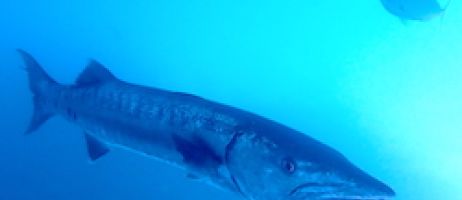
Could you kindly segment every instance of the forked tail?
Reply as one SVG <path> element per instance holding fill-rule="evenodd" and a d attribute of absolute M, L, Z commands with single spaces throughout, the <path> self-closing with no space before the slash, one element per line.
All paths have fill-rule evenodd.
<path fill-rule="evenodd" d="M 33 115 L 29 125 L 25 133 L 26 134 L 32 133 L 51 117 L 54 113 L 50 97 L 50 94 L 59 84 L 55 81 L 47 74 L 33 57 L 28 53 L 21 49 L 17 49 L 24 62 L 26 71 L 28 75 L 29 83 L 29 87 L 33 95 L 33 104 L 34 106 Z"/>

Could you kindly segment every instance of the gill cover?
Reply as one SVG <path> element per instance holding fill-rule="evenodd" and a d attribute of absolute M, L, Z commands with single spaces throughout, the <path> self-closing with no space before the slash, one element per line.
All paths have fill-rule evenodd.
<path fill-rule="evenodd" d="M 292 173 L 296 166 L 287 159 L 284 154 L 280 154 L 276 145 L 268 140 L 251 133 L 246 133 L 238 136 L 228 149 L 227 157 L 226 160 L 229 172 L 232 174 L 232 180 L 236 186 L 245 197 L 252 199 L 261 200 L 259 199 L 273 200 L 280 199 L 281 196 L 285 196 L 290 189 L 291 186 L 284 180 Z M 285 163 L 281 161 L 286 161 Z"/>

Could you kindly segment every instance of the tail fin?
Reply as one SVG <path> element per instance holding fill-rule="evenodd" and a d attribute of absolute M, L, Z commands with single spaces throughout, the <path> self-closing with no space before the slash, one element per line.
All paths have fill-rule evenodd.
<path fill-rule="evenodd" d="M 33 99 L 34 109 L 32 118 L 28 127 L 24 134 L 30 134 L 36 130 L 55 113 L 50 108 L 47 97 L 47 93 L 51 86 L 58 85 L 42 68 L 34 58 L 28 53 L 18 48 L 18 52 L 23 60 L 25 65 L 25 69 L 28 74 L 29 83 L 29 87 L 33 94 Z"/>
<path fill-rule="evenodd" d="M 445 3 L 447 4 L 443 7 L 441 7 L 440 22 L 440 30 L 443 25 L 445 16 L 446 16 L 446 12 L 449 6 L 452 2 L 452 0 L 449 0 Z"/>

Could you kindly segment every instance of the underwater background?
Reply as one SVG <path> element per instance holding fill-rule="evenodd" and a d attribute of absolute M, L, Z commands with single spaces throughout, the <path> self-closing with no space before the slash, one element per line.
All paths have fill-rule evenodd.
<path fill-rule="evenodd" d="M 290 0 L 280 1 L 208 0 L 196 1 L 174 0 L 81 0 L 77 1 L 39 0 L 2 0 L 0 4 L 0 200 L 157 199 L 185 200 L 190 199 L 208 199 L 239 200 L 239 196 L 187 178 L 185 172 L 154 160 L 122 149 L 115 149 L 108 155 L 94 163 L 89 163 L 81 129 L 58 117 L 49 121 L 35 133 L 27 136 L 23 135 L 32 114 L 32 97 L 21 61 L 15 50 L 21 48 L 30 52 L 55 79 L 63 83 L 72 83 L 91 57 L 106 65 L 116 76 L 126 81 L 171 90 L 186 92 L 247 110 L 280 122 L 308 134 L 340 151 L 359 167 L 391 186 L 397 193 L 396 200 L 462 200 L 462 1 L 453 0 L 443 16 L 424 22 L 403 22 L 386 11 L 378 0 Z"/>

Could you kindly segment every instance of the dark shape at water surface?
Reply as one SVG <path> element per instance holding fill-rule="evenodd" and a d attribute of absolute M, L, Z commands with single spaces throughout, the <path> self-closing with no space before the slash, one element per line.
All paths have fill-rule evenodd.
<path fill-rule="evenodd" d="M 387 11 L 392 14 L 405 21 L 409 20 L 420 21 L 427 21 L 443 14 L 449 4 L 449 1 L 445 7 L 442 7 L 437 0 L 381 0 L 382 4 Z"/>
<path fill-rule="evenodd" d="M 120 80 L 98 62 L 92 60 L 73 85 L 60 84 L 52 79 L 26 51 L 18 50 L 26 66 L 35 109 L 30 126 L 25 133 L 33 133 L 51 116 L 61 116 L 82 128 L 87 142 L 87 148 L 90 159 L 96 161 L 109 152 L 109 148 L 120 147 L 163 161 L 187 171 L 188 177 L 207 182 L 229 191 L 235 192 L 250 200 L 380 200 L 391 199 L 395 194 L 391 188 L 355 166 L 336 150 L 300 132 L 276 122 L 249 112 L 192 95 L 133 84 Z"/>

